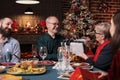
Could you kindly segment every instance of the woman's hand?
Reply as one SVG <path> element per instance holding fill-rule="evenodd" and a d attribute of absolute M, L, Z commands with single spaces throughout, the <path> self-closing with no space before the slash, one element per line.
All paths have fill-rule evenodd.
<path fill-rule="evenodd" d="M 101 74 L 97 77 L 100 78 L 107 76 L 109 74 L 106 72 L 102 71 L 98 70 L 100 71 L 91 71 L 92 73 L 96 73 Z"/>
<path fill-rule="evenodd" d="M 88 57 L 85 53 L 80 53 L 79 57 L 80 57 L 86 60 Z"/>

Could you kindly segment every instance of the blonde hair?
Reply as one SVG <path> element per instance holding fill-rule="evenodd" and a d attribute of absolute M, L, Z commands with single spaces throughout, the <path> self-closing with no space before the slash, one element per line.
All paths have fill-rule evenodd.
<path fill-rule="evenodd" d="M 111 38 L 110 33 L 109 29 L 110 31 L 110 26 L 111 26 L 109 22 L 100 22 L 102 23 L 97 23 L 99 24 L 95 25 L 95 30 L 102 34 L 104 34 L 106 39 L 109 38 L 107 39 Z"/>

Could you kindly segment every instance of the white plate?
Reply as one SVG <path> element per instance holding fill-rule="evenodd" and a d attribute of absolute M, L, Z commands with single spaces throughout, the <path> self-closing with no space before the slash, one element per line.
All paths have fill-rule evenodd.
<path fill-rule="evenodd" d="M 94 67 L 92 66 L 88 63 L 83 62 L 81 63 L 73 63 L 72 66 L 75 67 L 80 67 L 84 69 L 92 69 Z"/>
<path fill-rule="evenodd" d="M 4 72 L 6 69 L 6 67 L 4 66 L 0 66 L 0 73 Z"/>
<path fill-rule="evenodd" d="M 62 75 L 61 75 L 56 78 L 58 78 L 62 79 L 69 80 L 69 77 L 66 77 Z"/>
<path fill-rule="evenodd" d="M 1 64 L 4 66 L 12 67 L 17 63 L 9 62 L 2 62 Z"/>
<path fill-rule="evenodd" d="M 45 60 L 42 62 L 43 61 L 38 61 L 38 65 L 43 65 L 41 64 L 48 65 L 53 65 L 57 63 L 54 61 Z"/>

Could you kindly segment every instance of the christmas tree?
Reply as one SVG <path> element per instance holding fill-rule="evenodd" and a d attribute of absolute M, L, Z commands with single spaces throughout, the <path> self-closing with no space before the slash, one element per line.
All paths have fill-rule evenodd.
<path fill-rule="evenodd" d="M 63 35 L 67 38 L 80 38 L 84 36 L 90 36 L 92 32 L 93 34 L 94 30 L 93 26 L 95 22 L 95 20 L 93 20 L 93 16 L 94 17 L 89 10 L 89 9 L 88 1 L 86 0 L 72 0 L 71 2 L 71 6 L 69 12 L 65 13 L 66 18 L 63 20 L 63 29 L 61 30 L 61 34 Z"/>

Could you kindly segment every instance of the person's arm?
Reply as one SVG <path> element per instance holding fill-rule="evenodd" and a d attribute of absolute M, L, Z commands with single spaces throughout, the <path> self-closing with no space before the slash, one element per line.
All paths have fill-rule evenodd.
<path fill-rule="evenodd" d="M 93 73 L 99 74 L 98 78 L 102 78 L 109 75 L 107 74 L 109 73 L 99 70 L 97 71 L 90 71 Z"/>
<path fill-rule="evenodd" d="M 12 54 L 12 58 L 11 62 L 19 62 L 20 60 L 20 54 L 21 56 L 20 51 L 20 45 L 18 41 L 15 41 L 12 45 L 13 50 Z"/>
<path fill-rule="evenodd" d="M 80 53 L 80 58 L 81 56 L 84 60 L 88 59 L 88 57 L 85 53 Z"/>
<path fill-rule="evenodd" d="M 105 46 L 101 52 L 99 56 L 97 61 L 95 62 L 91 59 L 90 58 L 86 59 L 86 62 L 90 63 L 92 65 L 97 68 L 107 71 L 108 70 L 110 65 L 112 61 L 113 54 L 112 54 L 110 45 L 109 44 Z"/>

